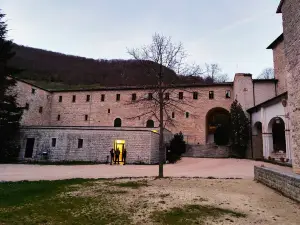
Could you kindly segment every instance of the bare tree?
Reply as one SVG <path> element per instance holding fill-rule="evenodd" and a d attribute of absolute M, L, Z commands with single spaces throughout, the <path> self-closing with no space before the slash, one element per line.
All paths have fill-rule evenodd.
<path fill-rule="evenodd" d="M 133 58 L 145 66 L 145 71 L 151 71 L 156 77 L 156 84 L 147 88 L 152 93 L 148 93 L 148 96 L 142 96 L 134 101 L 134 104 L 139 104 L 141 113 L 130 118 L 133 119 L 144 117 L 148 118 L 155 117 L 159 123 L 159 177 L 163 177 L 163 165 L 165 158 L 164 129 L 168 123 L 175 126 L 172 113 L 177 112 L 184 112 L 183 108 L 179 105 L 185 104 L 189 105 L 189 103 L 185 101 L 180 97 L 175 98 L 175 90 L 181 89 L 180 85 L 176 85 L 166 79 L 165 72 L 167 68 L 175 71 L 179 75 L 202 75 L 203 73 L 200 67 L 195 64 L 189 66 L 186 62 L 187 55 L 181 43 L 176 44 L 172 42 L 171 37 L 167 37 L 156 33 L 152 37 L 152 43 L 136 49 L 129 49 L 128 52 Z M 155 65 L 152 65 L 154 61 Z"/>
<path fill-rule="evenodd" d="M 274 79 L 274 69 L 272 68 L 265 68 L 262 72 L 257 78 L 258 79 Z"/>
<path fill-rule="evenodd" d="M 219 65 L 219 64 L 216 63 L 208 64 L 206 62 L 205 67 L 205 75 L 208 77 L 210 77 L 213 83 L 220 83 L 225 82 L 229 80 L 229 78 L 227 74 L 222 73 L 222 69 Z"/>

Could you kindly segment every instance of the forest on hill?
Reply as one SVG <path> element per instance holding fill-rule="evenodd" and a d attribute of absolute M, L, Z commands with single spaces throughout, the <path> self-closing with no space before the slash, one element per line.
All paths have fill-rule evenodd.
<path fill-rule="evenodd" d="M 125 60 L 119 59 L 109 60 L 99 59 L 99 60 L 63 54 L 55 52 L 18 45 L 15 45 L 14 50 L 16 54 L 11 61 L 11 65 L 21 70 L 21 72 L 14 75 L 18 78 L 28 80 L 46 83 L 59 83 L 67 85 L 89 85 L 100 84 L 103 86 L 127 86 L 150 85 L 156 84 L 156 78 L 151 69 L 153 67 L 157 67 L 159 65 L 149 61 L 146 66 L 135 60 Z M 168 84 L 172 83 L 177 84 L 185 84 L 198 83 L 207 84 L 212 83 L 212 79 L 209 77 L 204 78 L 199 76 L 183 76 L 177 75 L 174 71 L 164 67 L 165 71 L 164 83 Z"/>

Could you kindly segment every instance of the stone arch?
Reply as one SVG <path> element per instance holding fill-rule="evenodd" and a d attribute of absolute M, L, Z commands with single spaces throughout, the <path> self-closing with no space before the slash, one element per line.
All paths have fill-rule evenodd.
<path fill-rule="evenodd" d="M 286 152 L 286 148 L 285 129 L 285 124 L 284 120 L 280 117 L 275 117 L 271 119 L 268 125 L 268 133 L 272 134 L 270 137 L 271 140 L 270 141 L 273 145 L 273 149 L 271 145 L 271 147 L 273 150 L 273 152 L 277 152 L 281 151 Z"/>
<path fill-rule="evenodd" d="M 252 129 L 252 140 L 253 158 L 256 159 L 262 159 L 263 157 L 263 146 L 262 129 L 262 123 L 260 121 L 256 121 Z"/>
<path fill-rule="evenodd" d="M 224 145 L 228 144 L 229 140 L 229 126 L 230 116 L 229 111 L 224 108 L 220 107 L 216 107 L 209 110 L 206 115 L 206 143 L 209 144 L 214 143 L 220 145 Z"/>
<path fill-rule="evenodd" d="M 114 121 L 114 127 L 121 127 L 122 125 L 122 120 L 120 118 L 116 118 Z"/>
<path fill-rule="evenodd" d="M 154 128 L 154 121 L 150 119 L 151 120 L 147 120 L 146 125 L 147 128 Z"/>

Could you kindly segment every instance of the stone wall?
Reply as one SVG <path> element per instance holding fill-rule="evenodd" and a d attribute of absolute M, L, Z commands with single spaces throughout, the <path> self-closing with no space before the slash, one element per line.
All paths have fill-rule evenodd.
<path fill-rule="evenodd" d="M 212 144 L 209 145 L 187 145 L 187 149 L 185 154 L 182 156 L 189 157 L 210 158 L 228 158 L 229 156 L 229 147 L 225 146 L 219 146 Z"/>
<path fill-rule="evenodd" d="M 300 202 L 300 176 L 295 174 L 287 173 L 273 169 L 264 167 L 259 167 L 255 166 L 254 169 L 254 178 L 255 180 L 264 184 L 269 187 L 274 189 L 280 192 L 284 195 L 299 202 Z"/>
<path fill-rule="evenodd" d="M 279 95 L 287 91 L 287 78 L 288 74 L 287 69 L 287 63 L 286 58 L 284 52 L 284 42 L 280 42 L 273 50 L 273 55 L 274 69 L 274 73 L 275 77 L 278 81 L 277 86 L 277 94 Z"/>
<path fill-rule="evenodd" d="M 21 144 L 20 160 L 42 160 L 42 152 L 47 152 L 50 161 L 89 161 L 106 162 L 111 148 L 113 148 L 115 140 L 124 140 L 127 151 L 127 163 L 135 163 L 142 162 L 148 164 L 158 163 L 158 144 L 159 136 L 158 134 L 146 129 L 121 128 L 89 127 L 29 127 L 27 128 L 22 128 L 21 131 L 20 146 Z M 32 158 L 28 159 L 24 158 L 27 138 L 35 138 Z M 83 139 L 83 144 L 82 148 L 78 148 L 78 139 Z M 52 148 L 52 138 L 56 138 L 56 146 Z"/>
<path fill-rule="evenodd" d="M 300 113 L 300 75 L 299 77 L 300 71 L 300 0 L 285 0 L 280 10 L 278 10 L 282 12 L 283 22 L 284 38 L 285 54 L 288 64 L 289 73 L 288 78 L 288 83 L 287 87 L 289 92 L 288 92 L 291 111 L 291 130 L 292 136 L 293 164 L 293 168 L 295 172 L 300 174 Z"/>
<path fill-rule="evenodd" d="M 253 81 L 254 89 L 254 101 L 255 105 L 257 105 L 266 101 L 276 96 L 275 82 L 265 81 L 261 80 L 258 82 Z"/>

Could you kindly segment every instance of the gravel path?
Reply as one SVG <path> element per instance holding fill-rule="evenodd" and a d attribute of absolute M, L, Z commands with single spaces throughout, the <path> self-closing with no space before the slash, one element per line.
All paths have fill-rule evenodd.
<path fill-rule="evenodd" d="M 0 164 L 0 181 L 40 180 L 51 180 L 77 178 L 103 178 L 126 177 L 146 177 L 157 176 L 158 172 L 158 165 L 127 165 L 123 166 L 115 165 L 76 165 L 72 166 L 68 165 L 64 166 L 59 165 L 40 165 L 18 164 Z M 279 166 L 267 163 L 249 160 L 233 159 L 212 159 L 190 158 L 183 158 L 181 161 L 175 164 L 169 164 L 164 166 L 164 175 L 171 177 L 210 177 L 208 176 L 219 178 L 236 178 L 253 179 L 254 175 L 254 165 L 259 166 L 263 164 L 267 167 L 276 168 L 287 172 L 291 171 L 291 168 Z"/>

